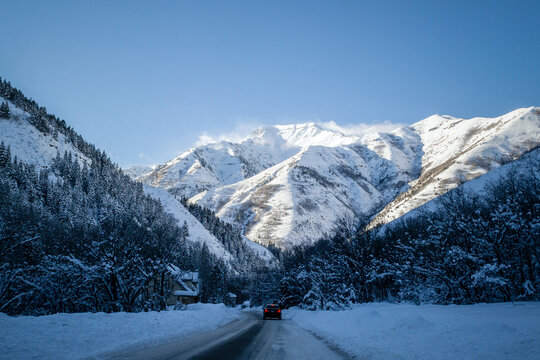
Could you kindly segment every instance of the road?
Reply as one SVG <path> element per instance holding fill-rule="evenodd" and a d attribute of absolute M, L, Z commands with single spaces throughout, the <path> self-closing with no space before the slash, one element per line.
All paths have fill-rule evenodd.
<path fill-rule="evenodd" d="M 241 319 L 218 329 L 187 338 L 183 338 L 163 344 L 119 353 L 112 355 L 109 359 L 120 360 L 130 359 L 137 360 L 183 360 L 190 359 L 194 360 L 213 359 L 219 360 L 238 359 L 243 360 L 304 359 L 315 360 L 348 359 L 347 354 L 343 353 L 320 340 L 288 319 L 278 320 L 262 320 L 259 312 L 247 312 L 242 315 Z"/>

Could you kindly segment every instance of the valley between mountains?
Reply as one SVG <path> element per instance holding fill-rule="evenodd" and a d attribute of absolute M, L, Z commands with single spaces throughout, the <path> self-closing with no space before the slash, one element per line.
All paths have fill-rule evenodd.
<path fill-rule="evenodd" d="M 0 81 L 0 307 L 5 351 L 0 358 L 34 358 L 36 353 L 48 358 L 221 358 L 224 352 L 231 358 L 347 358 L 353 356 L 375 358 L 472 358 L 487 357 L 536 358 L 539 307 L 533 301 L 539 300 L 540 178 L 540 107 L 521 108 L 494 118 L 463 119 L 436 114 L 413 124 L 382 132 L 376 127 L 354 132 L 331 123 L 309 123 L 259 127 L 241 141 L 218 141 L 191 148 L 165 164 L 121 169 L 107 155 L 5 80 Z M 283 322 L 266 322 L 260 318 L 262 304 L 279 304 L 284 310 Z"/>

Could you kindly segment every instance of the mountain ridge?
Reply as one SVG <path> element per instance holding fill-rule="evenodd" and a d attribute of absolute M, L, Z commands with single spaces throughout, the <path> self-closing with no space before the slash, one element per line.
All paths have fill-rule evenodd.
<path fill-rule="evenodd" d="M 520 156 L 538 145 L 540 136 L 540 110 L 535 107 L 517 109 L 495 118 L 478 117 L 465 119 L 444 115 L 433 115 L 414 124 L 400 127 L 390 132 L 366 131 L 360 134 L 347 135 L 338 129 L 330 130 L 314 123 L 266 126 L 258 128 L 240 142 L 221 141 L 192 148 L 172 160 L 137 179 L 147 184 L 164 189 L 178 196 L 187 196 L 191 201 L 210 208 L 226 221 L 240 224 L 250 239 L 263 244 L 278 244 L 284 247 L 294 244 L 310 242 L 335 231 L 336 224 L 371 218 L 371 227 L 388 222 L 459 185 Z"/>

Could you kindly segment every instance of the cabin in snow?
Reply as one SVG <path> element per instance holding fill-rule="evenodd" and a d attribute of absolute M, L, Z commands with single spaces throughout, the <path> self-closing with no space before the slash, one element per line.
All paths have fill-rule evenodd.
<path fill-rule="evenodd" d="M 187 304 L 195 303 L 199 301 L 200 285 L 198 272 L 183 271 L 174 265 L 171 264 L 167 266 L 166 271 L 162 273 L 160 277 L 156 277 L 151 280 L 148 287 L 149 294 L 155 294 L 156 297 L 162 296 L 164 299 L 167 306 L 171 306 L 178 303 Z"/>

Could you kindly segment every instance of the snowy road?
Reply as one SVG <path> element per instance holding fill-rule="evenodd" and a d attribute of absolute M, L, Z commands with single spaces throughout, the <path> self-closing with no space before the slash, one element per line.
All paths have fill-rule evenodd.
<path fill-rule="evenodd" d="M 197 335 L 190 338 L 184 338 L 164 344 L 115 354 L 109 358 L 116 360 L 131 359 L 147 359 L 151 360 L 166 359 L 198 359 L 218 359 L 222 360 L 233 359 L 307 359 L 311 360 L 322 359 L 347 359 L 347 355 L 332 348 L 288 319 L 280 320 L 262 320 L 259 312 L 248 312 L 243 314 L 241 319 L 216 330 Z"/>

